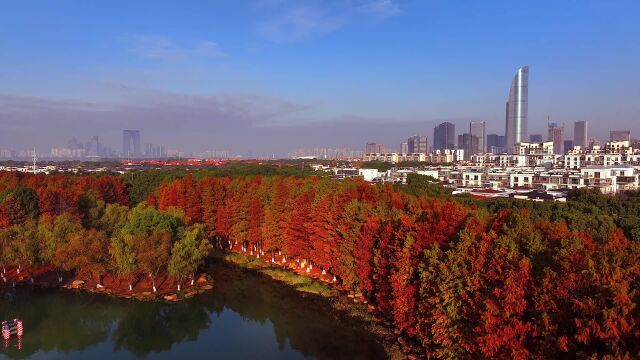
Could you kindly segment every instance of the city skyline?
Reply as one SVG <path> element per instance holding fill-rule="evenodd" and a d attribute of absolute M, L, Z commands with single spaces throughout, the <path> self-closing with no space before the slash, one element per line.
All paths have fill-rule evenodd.
<path fill-rule="evenodd" d="M 76 1 L 54 4 L 8 3 L 0 19 L 9 31 L 0 35 L 5 51 L 0 59 L 0 149 L 33 149 L 45 153 L 68 139 L 68 128 L 83 139 L 99 135 L 100 143 L 118 149 L 122 129 L 135 128 L 168 148 L 197 152 L 218 148 L 241 154 L 284 155 L 299 147 L 361 147 L 366 140 L 395 145 L 411 134 L 425 134 L 432 145 L 431 129 L 447 120 L 463 130 L 471 121 L 485 121 L 487 134 L 504 134 L 506 88 L 516 68 L 528 63 L 534 71 L 529 86 L 528 133 L 546 133 L 547 116 L 562 124 L 588 120 L 590 137 L 606 140 L 612 128 L 630 129 L 632 134 L 640 134 L 640 106 L 634 102 L 640 81 L 635 65 L 640 58 L 640 50 L 632 45 L 640 33 L 640 27 L 632 15 L 639 11 L 639 3 L 609 4 L 600 2 L 562 3 L 547 1 L 523 3 L 519 8 L 490 4 L 376 0 L 349 1 L 254 1 L 209 5 L 188 1 L 179 4 L 181 11 L 143 1 L 135 4 L 120 2 L 90 6 Z M 456 25 L 461 21 L 480 30 L 471 33 Z M 509 34 L 504 27 L 517 29 Z"/>

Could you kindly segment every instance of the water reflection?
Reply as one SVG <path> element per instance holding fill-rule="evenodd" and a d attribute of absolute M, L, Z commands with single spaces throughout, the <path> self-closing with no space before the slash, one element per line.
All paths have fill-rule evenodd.
<path fill-rule="evenodd" d="M 214 264 L 212 270 L 216 286 L 213 292 L 177 304 L 145 303 L 113 299 L 98 295 L 60 291 L 41 291 L 23 290 L 1 293 L 0 304 L 0 319 L 19 317 L 25 321 L 25 333 L 21 351 L 15 347 L 15 339 L 9 348 L 0 352 L 11 359 L 56 357 L 65 358 L 172 358 L 176 357 L 241 359 L 252 358 L 296 359 L 300 358 L 335 359 L 384 359 L 383 349 L 371 335 L 361 330 L 360 325 L 352 320 L 333 315 L 329 305 L 325 301 L 309 296 L 303 297 L 291 289 L 262 276 L 222 264 Z"/>

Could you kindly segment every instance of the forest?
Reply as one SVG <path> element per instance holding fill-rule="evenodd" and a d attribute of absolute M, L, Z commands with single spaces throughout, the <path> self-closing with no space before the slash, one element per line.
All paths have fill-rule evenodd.
<path fill-rule="evenodd" d="M 257 250 L 273 261 L 296 261 L 334 275 L 339 286 L 363 294 L 401 333 L 421 344 L 428 358 L 519 358 L 582 357 L 637 358 L 640 354 L 640 241 L 640 197 L 635 192 L 610 198 L 588 190 L 576 192 L 566 204 L 503 200 L 482 201 L 452 196 L 427 179 L 412 176 L 407 186 L 367 183 L 358 179 L 340 181 L 304 174 L 251 173 L 244 176 L 226 176 L 222 174 L 183 174 L 168 176 L 153 174 L 85 176 L 0 173 L 0 265 L 24 267 L 47 263 L 62 271 L 80 271 L 99 278 L 110 272 L 127 279 L 143 274 L 153 278 L 164 271 L 180 281 L 191 278 L 213 247 L 247 246 Z"/>

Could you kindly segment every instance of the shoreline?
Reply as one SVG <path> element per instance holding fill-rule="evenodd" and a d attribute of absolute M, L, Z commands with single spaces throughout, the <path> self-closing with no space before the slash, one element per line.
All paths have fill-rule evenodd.
<path fill-rule="evenodd" d="M 182 282 L 182 291 L 178 292 L 173 282 L 163 275 L 158 277 L 157 286 L 157 292 L 153 292 L 151 281 L 145 276 L 140 277 L 133 281 L 133 290 L 129 290 L 127 281 L 116 276 L 106 275 L 103 279 L 101 287 L 97 286 L 98 282 L 90 276 L 85 276 L 72 272 L 64 272 L 59 274 L 63 281 L 59 281 L 58 275 L 49 264 L 22 269 L 19 275 L 14 267 L 7 267 L 6 281 L 0 280 L 0 290 L 28 287 L 42 289 L 60 289 L 102 294 L 115 298 L 130 299 L 141 301 L 151 301 L 174 302 L 187 299 L 210 290 L 214 287 L 211 275 L 201 272 L 194 281 L 194 285 L 190 285 L 190 280 Z"/>
<path fill-rule="evenodd" d="M 222 250 L 215 248 L 210 256 L 234 265 L 246 270 L 252 270 L 291 287 L 298 292 L 304 295 L 317 296 L 329 302 L 332 309 L 360 321 L 365 325 L 365 329 L 380 339 L 382 345 L 390 359 L 417 359 L 421 357 L 420 348 L 410 345 L 410 341 L 400 335 L 390 322 L 377 316 L 374 306 L 368 304 L 363 298 L 331 284 L 331 281 L 320 277 L 307 275 L 305 271 L 299 271 L 294 266 L 274 264 L 251 255 L 234 251 Z"/>

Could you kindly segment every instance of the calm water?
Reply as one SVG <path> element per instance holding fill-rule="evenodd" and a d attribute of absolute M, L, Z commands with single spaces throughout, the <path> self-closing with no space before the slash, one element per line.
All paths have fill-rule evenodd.
<path fill-rule="evenodd" d="M 333 314 L 329 306 L 323 300 L 308 296 L 304 297 L 289 288 L 263 276 L 223 264 L 214 264 L 211 269 L 215 279 L 215 289 L 194 299 L 175 304 L 145 303 L 113 299 L 104 296 L 66 291 L 22 290 L 0 293 L 0 319 L 19 318 L 24 319 L 25 329 L 21 350 L 17 350 L 17 340 L 13 340 L 5 350 L 0 343 L 0 358 L 67 359 L 103 359 L 107 358 L 130 359 L 187 359 L 206 358 L 231 359 L 385 359 L 384 350 L 372 336 L 361 330 L 361 326 L 353 321 Z"/>

